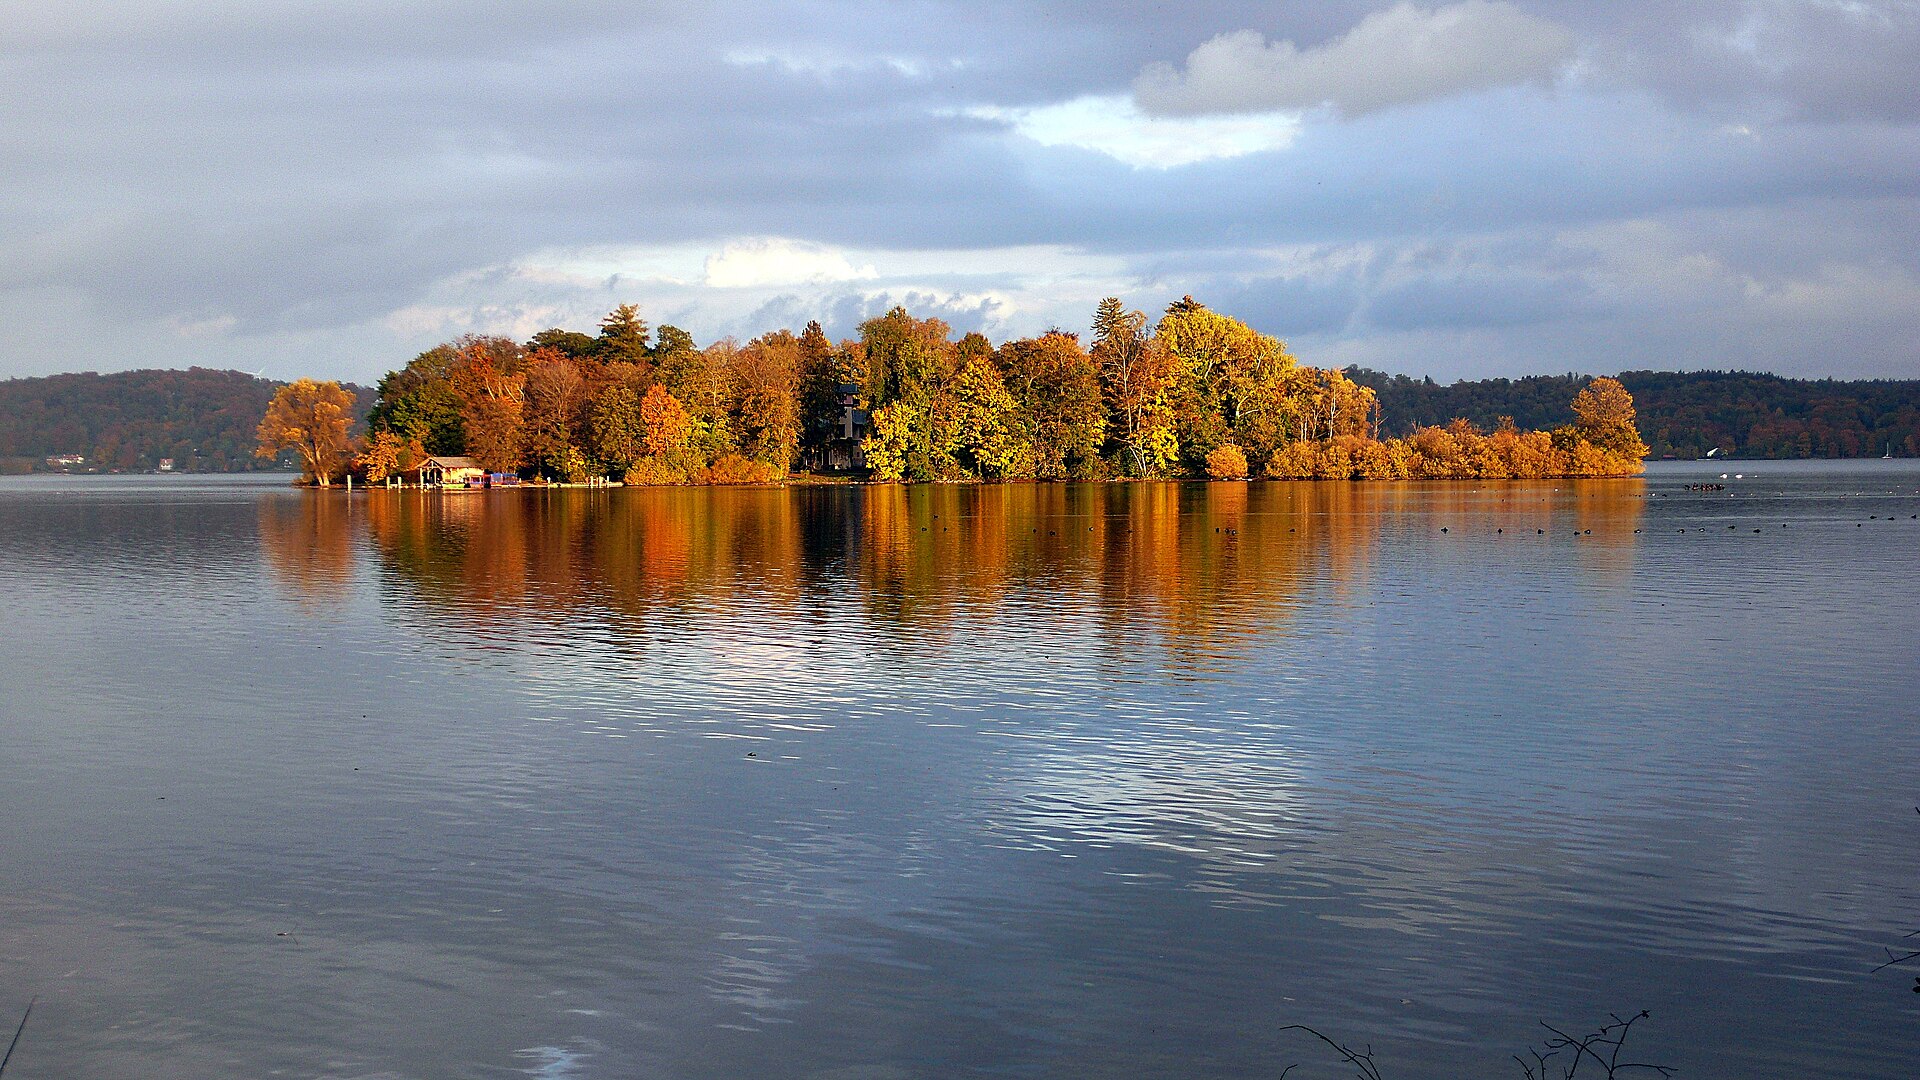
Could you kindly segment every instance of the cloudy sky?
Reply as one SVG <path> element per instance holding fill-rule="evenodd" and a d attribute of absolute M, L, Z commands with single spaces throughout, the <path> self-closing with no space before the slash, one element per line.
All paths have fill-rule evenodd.
<path fill-rule="evenodd" d="M 1456 376 L 1725 366 L 1804 375 L 1920 376 L 1920 1 L 1770 0 L 1218 3 L 1200 0 L 639 3 L 374 0 L 0 0 L 0 376 L 193 364 L 365 380 L 458 333 L 589 329 L 617 302 L 710 341 L 820 319 L 836 337 L 895 302 L 995 337 L 1086 326 L 1101 295 L 1154 311 L 1186 292 L 1288 340 L 1304 363 Z"/>

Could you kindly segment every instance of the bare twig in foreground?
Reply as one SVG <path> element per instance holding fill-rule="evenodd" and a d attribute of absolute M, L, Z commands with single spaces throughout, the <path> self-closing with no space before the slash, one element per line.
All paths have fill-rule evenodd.
<path fill-rule="evenodd" d="M 37 1000 L 37 996 L 31 999 L 25 1011 L 13 1037 L 4 1055 L 0 1057 L 0 1074 L 2 1074 L 18 1043 Z"/>

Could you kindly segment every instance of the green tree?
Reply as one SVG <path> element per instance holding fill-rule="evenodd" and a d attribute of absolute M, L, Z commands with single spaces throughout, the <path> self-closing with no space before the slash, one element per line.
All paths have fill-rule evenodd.
<path fill-rule="evenodd" d="M 600 322 L 600 334 L 594 346 L 594 355 L 603 363 L 627 363 L 645 365 L 649 356 L 648 343 L 649 325 L 639 317 L 638 308 L 631 304 L 621 304 Z"/>
<path fill-rule="evenodd" d="M 810 321 L 797 341 L 798 422 L 802 452 L 814 467 L 824 466 L 825 445 L 834 437 L 842 418 L 841 394 L 839 388 L 843 381 L 842 365 L 837 352 L 817 321 Z"/>
<path fill-rule="evenodd" d="M 460 400 L 453 387 L 450 373 L 460 357 L 456 344 L 442 344 L 420 354 L 400 370 L 390 372 L 377 383 L 378 398 L 367 419 L 370 432 L 391 431 L 405 439 L 421 443 L 431 454 L 461 454 L 466 448 Z"/>
<path fill-rule="evenodd" d="M 577 361 L 595 356 L 598 346 L 598 340 L 592 336 L 574 331 L 555 328 L 536 333 L 525 345 L 529 351 L 545 349 L 559 353 Z"/>
<path fill-rule="evenodd" d="M 885 314 L 862 323 L 859 328 L 866 364 L 866 398 L 870 406 L 876 407 L 901 399 L 923 398 L 926 386 L 936 375 L 944 362 L 954 351 L 948 323 L 938 319 L 916 319 L 897 306 Z"/>
<path fill-rule="evenodd" d="M 653 356 L 671 356 L 678 353 L 691 352 L 697 349 L 694 339 L 687 331 L 669 324 L 663 324 L 658 331 L 656 344 L 651 351 Z"/>

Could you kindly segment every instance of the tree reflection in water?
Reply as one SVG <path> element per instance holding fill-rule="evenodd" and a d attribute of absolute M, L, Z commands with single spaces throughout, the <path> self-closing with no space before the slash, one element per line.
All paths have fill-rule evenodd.
<path fill-rule="evenodd" d="M 276 578 L 305 601 L 336 602 L 346 594 L 359 529 L 376 555 L 383 589 L 398 589 L 448 625 L 510 631 L 521 619 L 548 626 L 582 614 L 606 618 L 633 632 L 696 613 L 710 625 L 729 616 L 815 625 L 854 612 L 880 649 L 989 631 L 1088 632 L 1114 652 L 1165 649 L 1176 668 L 1200 671 L 1232 661 L 1258 639 L 1287 634 L 1300 605 L 1351 602 L 1365 594 L 1382 544 L 1402 545 L 1428 565 L 1537 557 L 1544 546 L 1572 544 L 1584 568 L 1617 573 L 1631 569 L 1643 503 L 1641 480 L 1388 483 L 1302 482 L 828 486 L 517 491 L 451 494 L 375 490 L 351 497 L 324 492 L 262 503 L 262 541 Z"/>

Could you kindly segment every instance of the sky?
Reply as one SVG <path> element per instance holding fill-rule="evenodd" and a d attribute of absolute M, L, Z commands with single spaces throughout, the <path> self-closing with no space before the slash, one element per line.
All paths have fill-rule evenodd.
<path fill-rule="evenodd" d="M 819 321 L 837 338 L 896 303 L 999 340 L 1058 327 L 1083 332 L 1104 295 L 1153 313 L 1187 294 L 1288 341 L 1300 362 L 1455 378 L 1642 369 L 1738 368 L 1809 377 L 1920 377 L 1920 0 L 1679 0 L 1651 3 L 1466 0 L 1456 3 L 1221 3 L 1199 0 L 632 3 L 318 0 L 0 0 L 0 376 L 196 365 L 368 382 L 434 344 L 471 332 L 525 337 L 552 326 L 588 331 L 621 302 L 707 342 Z"/>

